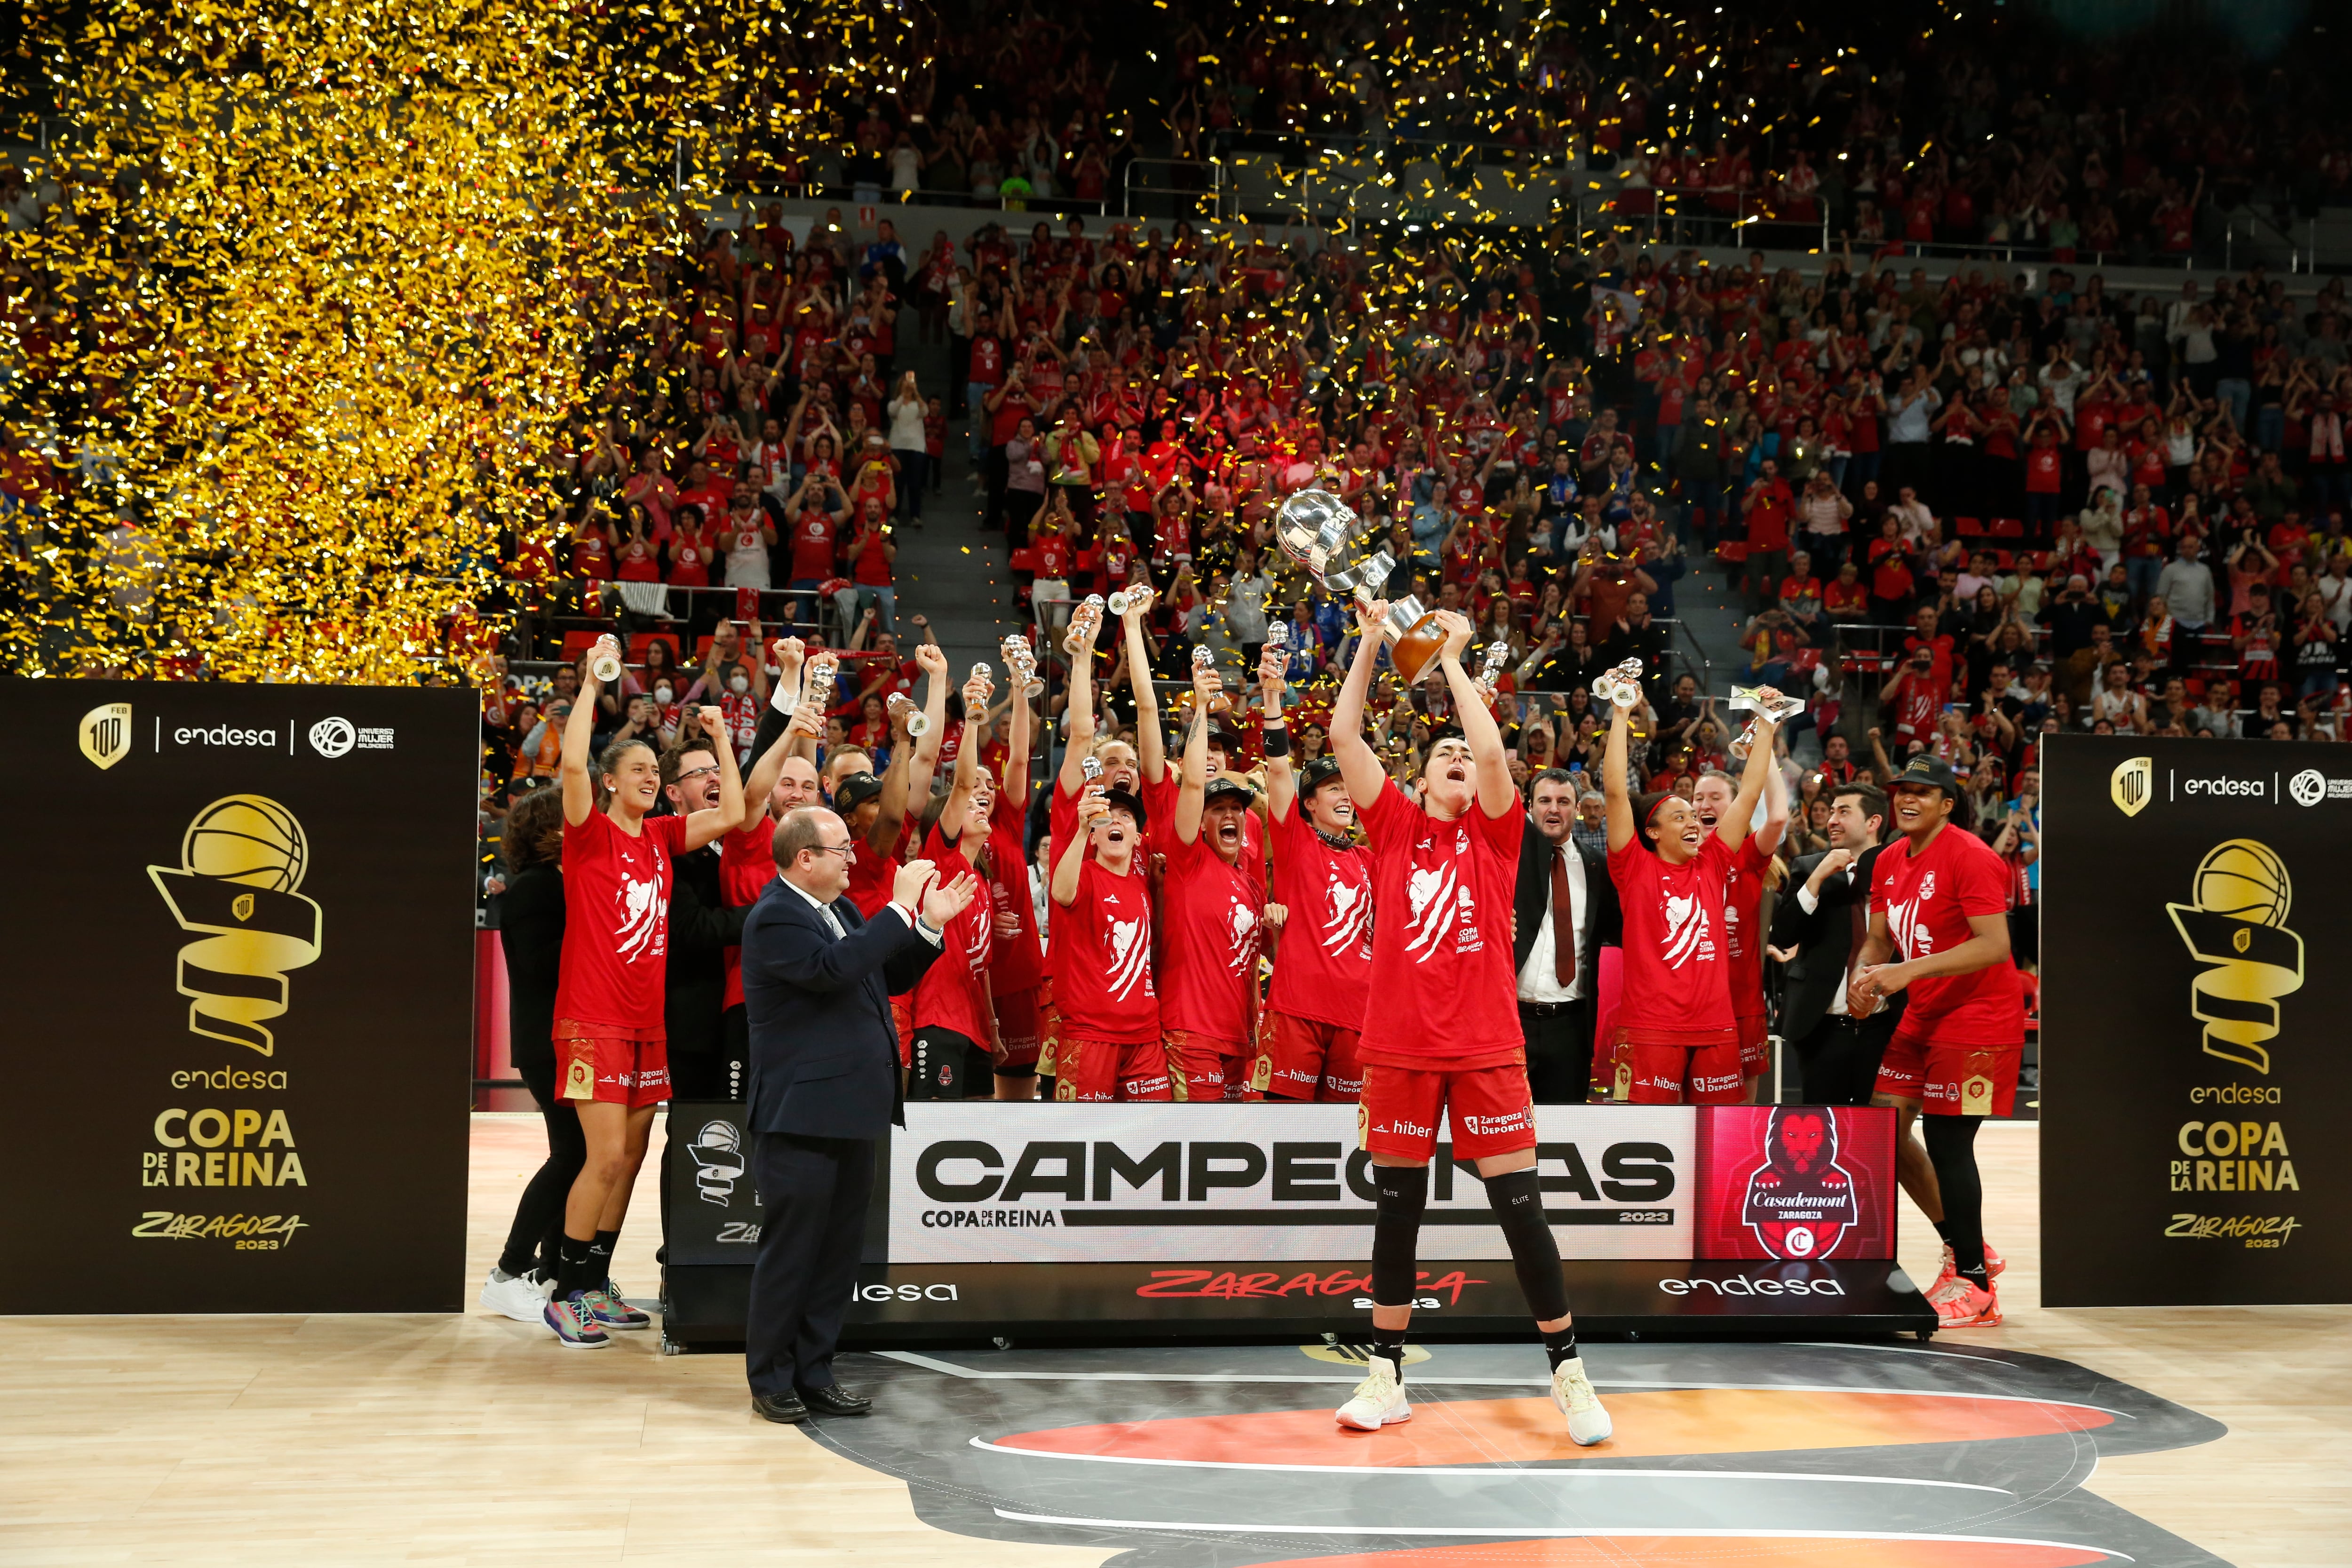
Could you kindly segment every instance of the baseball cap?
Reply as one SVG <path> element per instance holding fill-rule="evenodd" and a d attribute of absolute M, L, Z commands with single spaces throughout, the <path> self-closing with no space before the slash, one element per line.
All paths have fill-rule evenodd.
<path fill-rule="evenodd" d="M 1255 801 L 1255 792 L 1246 780 L 1234 775 L 1222 773 L 1209 779 L 1204 793 L 1204 801 L 1213 801 L 1222 795 L 1237 797 L 1245 806 Z"/>
<path fill-rule="evenodd" d="M 834 794 L 835 811 L 845 816 L 868 801 L 878 797 L 882 790 L 882 780 L 869 773 L 848 775 L 836 787 Z"/>
<path fill-rule="evenodd" d="M 1104 798 L 1109 806 L 1128 813 L 1139 830 L 1147 826 L 1147 812 L 1141 798 L 1135 792 L 1118 788 L 1106 789 Z"/>
<path fill-rule="evenodd" d="M 1326 754 L 1316 758 L 1306 763 L 1300 773 L 1299 794 L 1310 795 L 1328 780 L 1339 774 L 1339 765 L 1335 758 Z"/>
<path fill-rule="evenodd" d="M 1937 788 L 1948 796 L 1957 798 L 1960 789 L 1954 770 L 1948 761 L 1925 753 L 1912 756 L 1903 770 L 1890 781 L 1890 788 L 1909 784 Z"/>

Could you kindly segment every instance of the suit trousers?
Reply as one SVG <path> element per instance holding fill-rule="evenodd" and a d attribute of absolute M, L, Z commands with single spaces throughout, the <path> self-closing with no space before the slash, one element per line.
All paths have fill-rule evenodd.
<path fill-rule="evenodd" d="M 1581 1104 L 1589 1099 L 1593 1045 L 1593 1013 L 1590 1003 L 1577 1000 L 1559 1012 L 1539 1015 L 1523 1004 L 1519 1009 L 1532 1100 L 1538 1104 Z"/>
<path fill-rule="evenodd" d="M 1801 1069 L 1801 1103 L 1833 1106 L 1867 1106 L 1871 1101 L 1885 1046 L 1884 1029 L 1873 1030 L 1843 1016 L 1824 1013 L 1811 1031 L 1790 1043 Z"/>
<path fill-rule="evenodd" d="M 751 1285 L 745 1337 L 748 1383 L 755 1397 L 835 1384 L 831 1364 L 858 1266 L 874 1182 L 876 1141 L 760 1132 L 755 1135 L 752 1170 L 766 1215 Z"/>

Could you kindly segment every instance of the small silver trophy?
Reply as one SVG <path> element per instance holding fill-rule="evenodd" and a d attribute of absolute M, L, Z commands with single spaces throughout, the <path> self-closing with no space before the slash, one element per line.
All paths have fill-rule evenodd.
<path fill-rule="evenodd" d="M 1064 642 L 1065 651 L 1075 657 L 1100 628 L 1106 602 L 1100 595 L 1090 595 L 1073 610 L 1068 630 Z"/>
<path fill-rule="evenodd" d="M 610 636 L 599 637 L 592 650 L 589 664 L 590 673 L 601 687 L 612 687 L 623 678 L 625 666 L 618 645 Z"/>
<path fill-rule="evenodd" d="M 1631 710 L 1642 700 L 1642 665 L 1639 659 L 1629 659 L 1613 668 L 1603 671 L 1591 681 L 1591 690 L 1596 700 L 1622 710 Z"/>
<path fill-rule="evenodd" d="M 1021 685 L 1024 696 L 1033 699 L 1044 694 L 1045 682 L 1035 678 L 1035 660 L 1034 654 L 1026 637 L 1017 633 L 1008 635 L 1003 639 L 1001 649 L 1008 667 Z"/>
<path fill-rule="evenodd" d="M 1727 706 L 1734 710 L 1746 710 L 1756 715 L 1743 730 L 1736 744 L 1743 752 L 1753 745 L 1759 722 L 1768 722 L 1778 725 L 1805 710 L 1803 699 L 1778 693 L 1769 700 L 1762 696 L 1763 688 L 1735 686 Z"/>
<path fill-rule="evenodd" d="M 803 700 L 814 704 L 820 712 L 829 710 L 838 668 L 838 656 L 830 650 L 821 650 L 809 658 L 807 689 Z"/>
<path fill-rule="evenodd" d="M 1108 607 L 1112 614 L 1123 616 L 1131 612 L 1140 612 L 1149 608 L 1155 596 L 1154 589 L 1148 584 L 1139 584 L 1132 587 L 1114 592 L 1108 600 Z"/>
<path fill-rule="evenodd" d="M 930 726 L 928 714 L 903 692 L 891 692 L 886 701 L 886 707 L 894 721 L 904 712 L 906 731 L 910 739 L 919 739 L 929 731 Z"/>

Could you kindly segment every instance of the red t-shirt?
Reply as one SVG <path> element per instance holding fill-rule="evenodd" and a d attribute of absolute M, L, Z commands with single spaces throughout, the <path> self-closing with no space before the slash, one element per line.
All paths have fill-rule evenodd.
<path fill-rule="evenodd" d="M 1269 1011 L 1350 1029 L 1361 1027 L 1372 974 L 1372 858 L 1361 845 L 1337 850 L 1323 839 L 1297 804 L 1291 811 L 1273 822 L 1275 900 L 1288 910 L 1278 946 L 1267 1003 Z"/>
<path fill-rule="evenodd" d="M 1090 856 L 1081 864 L 1076 899 L 1066 908 L 1057 908 L 1054 916 L 1055 1002 L 1066 1033 L 1075 1038 L 1120 1044 L 1150 1042 L 1160 1038 L 1160 1005 L 1151 966 L 1152 913 L 1147 879 L 1139 868 L 1116 875 Z"/>
<path fill-rule="evenodd" d="M 1907 845 L 1891 845 L 1877 859 L 1869 908 L 1874 915 L 1885 912 L 1897 963 L 1950 950 L 1972 937 L 1968 917 L 2007 913 L 2009 870 L 1999 855 L 1971 833 L 1947 825 L 1923 849 L 1911 853 Z M 2025 1026 L 2021 988 L 2015 966 L 2005 961 L 1963 974 L 1932 976 L 1913 981 L 1906 988 L 1911 1000 L 1897 1033 L 1904 1037 L 1961 1046 L 2021 1046 Z"/>
<path fill-rule="evenodd" d="M 755 903 L 777 873 L 772 855 L 773 818 L 764 815 L 747 830 L 725 833 L 720 838 L 720 880 L 722 902 L 741 908 Z M 745 1002 L 740 975 L 740 946 L 731 944 L 724 949 L 725 985 L 721 1007 L 737 1005 Z"/>
<path fill-rule="evenodd" d="M 2037 444 L 2029 450 L 2026 459 L 2026 491 L 2037 494 L 2057 494 L 2061 488 L 2062 455 L 2056 444 Z"/>
<path fill-rule="evenodd" d="M 1042 954 L 1031 902 L 1027 864 L 1023 851 L 1024 814 L 1000 794 L 994 802 L 990 845 L 989 899 L 992 914 L 1010 915 L 1016 924 L 1012 932 L 996 934 L 990 973 L 993 993 L 1002 997 L 1036 987 L 1043 970 Z"/>
<path fill-rule="evenodd" d="M 1382 985 L 1380 1005 L 1365 1008 L 1359 1051 L 1363 1060 L 1426 1070 L 1452 1070 L 1523 1059 L 1524 1039 L 1517 1016 L 1509 931 L 1525 812 L 1515 808 L 1491 819 L 1475 804 L 1461 820 L 1443 821 L 1412 804 L 1391 783 L 1360 816 L 1370 842 L 1375 909 L 1391 911 L 1374 922 L 1374 963 Z"/>
<path fill-rule="evenodd" d="M 828 580 L 835 575 L 837 527 L 831 514 L 816 509 L 804 509 L 792 528 L 791 580 Z"/>
<path fill-rule="evenodd" d="M 1761 901 L 1766 884 L 1764 874 L 1770 858 L 1760 851 L 1752 832 L 1742 843 L 1727 877 L 1725 911 L 1726 944 L 1729 962 L 1728 986 L 1734 1017 L 1761 1017 L 1766 1012 L 1762 975 L 1764 932 L 1760 923 Z"/>
<path fill-rule="evenodd" d="M 984 1047 L 990 1040 L 992 1012 L 987 981 L 993 931 L 993 908 L 985 900 L 976 899 L 943 931 L 942 955 L 925 971 L 913 994 L 913 1016 L 916 1028 L 937 1027 L 952 1030 Z M 925 840 L 921 858 L 932 860 L 942 885 L 975 870 L 958 845 L 944 841 L 935 826 Z"/>
<path fill-rule="evenodd" d="M 846 895 L 868 921 L 891 900 L 896 877 L 902 865 L 899 852 L 906 846 L 903 831 L 898 844 L 893 847 L 893 853 L 878 856 L 863 838 L 854 836 L 856 852 L 849 869 L 849 885 Z"/>
<path fill-rule="evenodd" d="M 1932 675 L 1923 678 L 1915 671 L 1905 670 L 1895 699 L 1895 735 L 1903 740 L 1927 739 L 1934 733 L 1948 681 L 1939 683 Z"/>
<path fill-rule="evenodd" d="M 1670 865 L 1637 836 L 1623 849 L 1612 849 L 1607 861 L 1622 909 L 1624 983 L 1617 1022 L 1632 1028 L 1679 1032 L 1727 1030 L 1733 1026 L 1724 897 L 1735 856 L 1717 835 L 1708 833 L 1696 857 L 1679 866 Z"/>
<path fill-rule="evenodd" d="M 682 853 L 686 819 L 677 816 L 644 818 L 635 837 L 625 832 L 604 812 L 594 812 L 581 825 L 565 825 L 562 853 L 567 914 L 555 1010 L 556 1019 L 653 1037 L 663 1036 L 667 922 L 673 854 Z"/>
<path fill-rule="evenodd" d="M 1184 1030 L 1239 1047 L 1254 1038 L 1252 1012 L 1263 893 L 1250 869 L 1245 836 L 1241 862 L 1229 866 L 1217 852 L 1205 825 L 1191 846 L 1172 830 L 1167 835 L 1165 873 L 1161 886 L 1162 983 L 1161 1021 L 1166 1030 Z"/>

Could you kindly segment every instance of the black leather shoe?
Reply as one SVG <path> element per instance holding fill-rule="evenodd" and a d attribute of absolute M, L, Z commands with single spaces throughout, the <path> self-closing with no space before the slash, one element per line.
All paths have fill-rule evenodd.
<path fill-rule="evenodd" d="M 849 1416 L 866 1415 L 872 1407 L 872 1399 L 856 1394 L 837 1385 L 798 1390 L 799 1401 L 809 1413 L 824 1415 Z"/>
<path fill-rule="evenodd" d="M 800 1394 L 794 1392 L 787 1392 L 782 1394 L 755 1396 L 752 1402 L 755 1412 L 767 1420 L 782 1424 L 800 1424 L 807 1419 L 809 1412 Z"/>

